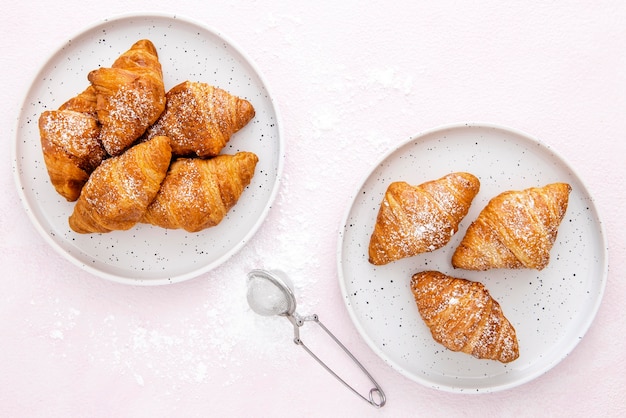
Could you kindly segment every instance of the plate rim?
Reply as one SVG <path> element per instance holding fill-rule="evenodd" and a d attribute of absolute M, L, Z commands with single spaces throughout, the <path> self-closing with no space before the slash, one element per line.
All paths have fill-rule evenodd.
<path fill-rule="evenodd" d="M 354 189 L 348 199 L 348 203 L 339 223 L 336 253 L 337 276 L 342 300 L 351 320 L 359 335 L 376 355 L 394 370 L 409 379 L 426 387 L 446 392 L 460 394 L 478 394 L 493 393 L 516 388 L 537 378 L 547 373 L 566 358 L 579 344 L 586 334 L 595 320 L 605 293 L 608 278 L 609 258 L 608 239 L 601 214 L 596 204 L 596 200 L 581 177 L 565 157 L 553 148 L 538 138 L 522 130 L 497 123 L 476 121 L 441 124 L 421 131 L 391 146 L 374 162 L 358 180 Z M 602 276 L 599 282 L 598 295 L 592 305 L 589 318 L 577 332 L 577 338 L 573 338 L 564 351 L 545 367 L 523 378 L 509 383 L 472 389 L 441 384 L 437 384 L 408 371 L 389 358 L 374 342 L 370 336 L 364 330 L 354 310 L 351 306 L 344 276 L 342 257 L 345 231 L 351 213 L 360 191 L 373 173 L 395 152 L 413 142 L 423 141 L 424 138 L 438 132 L 463 128 L 484 128 L 504 131 L 522 137 L 526 140 L 537 144 L 549 152 L 564 165 L 582 186 L 596 217 L 596 223 L 602 246 Z"/>
<path fill-rule="evenodd" d="M 31 80 L 19 106 L 13 125 L 11 153 L 11 166 L 14 184 L 17 190 L 18 197 L 32 225 L 41 237 L 63 258 L 80 269 L 100 278 L 117 283 L 134 286 L 156 286 L 180 283 L 198 277 L 215 269 L 239 252 L 258 231 L 266 220 L 275 201 L 282 183 L 285 155 L 285 142 L 281 112 L 270 85 L 254 60 L 231 38 L 215 27 L 182 13 L 151 12 L 129 12 L 116 14 L 96 20 L 74 32 L 44 58 Z M 132 278 L 104 271 L 82 262 L 62 248 L 49 234 L 34 214 L 24 191 L 25 186 L 20 175 L 20 165 L 18 161 L 18 136 L 23 113 L 36 81 L 42 78 L 46 66 L 76 39 L 100 27 L 131 19 L 158 19 L 175 20 L 201 29 L 213 35 L 242 57 L 247 65 L 252 69 L 267 93 L 267 97 L 273 108 L 277 133 L 277 163 L 274 184 L 267 201 L 257 220 L 240 241 L 226 253 L 204 266 L 184 273 L 156 279 Z"/>

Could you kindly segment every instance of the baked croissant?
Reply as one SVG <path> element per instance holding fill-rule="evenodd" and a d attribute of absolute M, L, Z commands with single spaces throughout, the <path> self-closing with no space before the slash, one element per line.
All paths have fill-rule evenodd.
<path fill-rule="evenodd" d="M 171 149 L 168 138 L 161 136 L 134 146 L 119 156 L 113 157 L 106 160 L 93 172 L 85 185 L 69 219 L 69 225 L 75 232 L 84 233 L 109 232 L 113 230 L 127 230 L 136 224 L 143 216 L 148 206 L 155 197 L 166 174 L 171 160 Z"/>
<path fill-rule="evenodd" d="M 447 244 L 458 228 L 460 222 L 466 216 L 472 201 L 478 192 L 480 185 L 478 178 L 468 173 L 459 172 L 449 174 L 439 179 L 427 182 L 417 186 L 410 185 L 405 182 L 393 182 L 387 189 L 379 210 L 369 245 L 369 262 L 375 265 L 381 265 L 407 257 L 435 250 Z"/>
<path fill-rule="evenodd" d="M 519 348 L 515 330 L 504 315 L 498 302 L 493 299 L 482 283 L 452 277 L 436 271 L 425 271 L 413 275 L 410 284 L 420 315 L 429 328 L 434 339 L 452 351 L 460 351 L 481 359 L 490 359 L 507 363 L 519 358 Z"/>
<path fill-rule="evenodd" d="M 166 109 L 154 126 L 150 127 L 147 134 L 148 138 L 157 135 L 165 135 L 171 138 L 173 153 L 178 156 L 187 156 L 196 155 L 202 157 L 217 156 L 234 133 L 244 127 L 255 116 L 255 111 L 251 103 L 246 100 L 233 95 L 226 91 L 205 83 L 185 81 L 169 90 L 166 95 Z"/>
<path fill-rule="evenodd" d="M 95 88 L 90 84 L 85 90 L 68 100 L 59 107 L 59 110 L 71 110 L 83 113 L 91 116 L 97 119 L 97 96 Z"/>
<path fill-rule="evenodd" d="M 100 127 L 95 117 L 95 93 L 92 89 L 88 88 L 60 106 L 58 110 L 43 111 L 39 118 L 38 123 L 44 160 L 51 182 L 56 191 L 69 201 L 75 201 L 79 195 L 90 174 L 102 161 L 106 157 L 106 153 L 99 140 Z"/>
<path fill-rule="evenodd" d="M 113 156 L 118 155 L 130 146 L 136 140 L 143 135 L 147 128 L 156 121 L 165 108 L 165 92 L 161 67 L 156 49 L 150 40 L 140 40 L 116 60 L 110 68 L 100 68 L 89 73 L 88 78 L 97 93 L 97 113 L 98 119 L 102 126 L 101 140 L 108 154 Z"/>
<path fill-rule="evenodd" d="M 189 232 L 196 232 L 217 225 L 237 202 L 244 190 L 253 177 L 258 158 L 253 152 L 240 152 L 234 155 L 221 155 L 208 160 L 197 158 L 182 158 L 173 162 L 154 201 L 150 205 L 142 221 L 154 225 L 170 229 L 183 229 Z"/>
<path fill-rule="evenodd" d="M 528 268 L 540 270 L 548 265 L 550 258 L 550 251 L 556 239 L 559 226 L 566 212 L 571 187 L 565 183 L 553 183 L 540 188 L 531 188 L 520 191 L 507 191 L 493 198 L 480 213 L 477 218 L 468 228 L 464 237 L 452 256 L 452 265 L 456 268 L 472 270 L 484 270 L 496 268 L 508 268 L 513 269 Z"/>

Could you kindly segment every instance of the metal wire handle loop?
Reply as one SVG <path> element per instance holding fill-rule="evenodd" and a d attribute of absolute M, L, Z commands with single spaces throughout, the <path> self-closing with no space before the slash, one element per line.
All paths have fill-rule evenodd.
<path fill-rule="evenodd" d="M 294 326 L 294 343 L 303 347 L 306 352 L 318 362 L 321 366 L 355 394 L 376 408 L 380 408 L 384 406 L 386 402 L 386 398 L 384 392 L 375 380 L 362 364 L 358 360 L 338 339 L 329 329 L 325 327 L 316 314 L 309 316 L 301 317 L 295 313 L 292 315 L 287 315 L 287 317 Z M 299 332 L 299 328 L 303 325 L 305 321 L 311 321 L 317 323 L 353 361 L 370 380 L 374 387 L 369 390 L 367 398 L 361 394 L 337 374 L 306 346 L 300 337 Z"/>

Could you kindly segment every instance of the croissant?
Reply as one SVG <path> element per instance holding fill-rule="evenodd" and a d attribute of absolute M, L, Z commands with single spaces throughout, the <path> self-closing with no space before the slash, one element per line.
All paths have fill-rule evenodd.
<path fill-rule="evenodd" d="M 60 106 L 58 110 L 43 111 L 39 118 L 38 124 L 44 160 L 50 180 L 55 190 L 69 201 L 75 201 L 78 197 L 91 172 L 99 165 L 106 156 L 106 152 L 99 141 L 100 127 L 95 117 L 95 93 L 91 88 L 87 89 Z"/>
<path fill-rule="evenodd" d="M 89 85 L 84 91 L 73 97 L 68 100 L 59 107 L 59 110 L 71 110 L 83 113 L 93 117 L 97 119 L 97 94 L 95 89 L 93 86 Z"/>
<path fill-rule="evenodd" d="M 84 187 L 69 219 L 69 225 L 75 232 L 82 233 L 109 232 L 113 230 L 124 230 L 129 229 L 139 221 L 156 195 L 167 172 L 171 159 L 171 148 L 168 138 L 161 136 L 134 146 L 119 156 L 113 157 L 106 160 L 94 170 Z"/>
<path fill-rule="evenodd" d="M 108 154 L 113 156 L 118 155 L 130 146 L 136 140 L 143 135 L 147 128 L 156 121 L 165 108 L 165 92 L 161 67 L 156 49 L 150 40 L 140 40 L 118 58 L 111 67 L 100 68 L 89 73 L 88 78 L 97 93 L 97 113 L 98 119 L 102 126 L 101 140 Z"/>
<path fill-rule="evenodd" d="M 422 253 L 435 250 L 447 244 L 458 228 L 460 222 L 466 216 L 472 201 L 478 192 L 481 183 L 473 174 L 458 172 L 447 175 L 439 179 L 427 182 L 417 186 L 410 185 L 405 182 L 395 182 L 389 185 L 380 206 L 373 232 L 369 244 L 369 263 L 376 265 L 380 265 Z"/>
<path fill-rule="evenodd" d="M 531 188 L 520 191 L 507 191 L 493 198 L 480 213 L 477 218 L 468 228 L 465 235 L 452 256 L 452 267 L 473 270 L 484 270 L 496 268 L 507 268 L 514 269 L 527 268 L 541 270 L 548 265 L 550 258 L 550 251 L 556 239 L 559 226 L 566 212 L 571 187 L 565 183 L 553 183 L 540 188 Z"/>
<path fill-rule="evenodd" d="M 147 138 L 157 135 L 167 135 L 172 141 L 173 153 L 178 156 L 187 156 L 196 155 L 202 157 L 217 156 L 234 133 L 244 127 L 255 116 L 255 111 L 251 103 L 246 100 L 233 95 L 226 91 L 205 83 L 185 81 L 169 90 L 166 95 L 166 109 L 157 122 L 147 132 Z"/>
<path fill-rule="evenodd" d="M 499 303 L 493 299 L 483 284 L 465 279 L 452 277 L 436 271 L 425 271 L 413 275 L 410 284 L 420 315 L 430 330 L 434 340 L 453 351 L 460 351 L 472 355 L 477 358 L 497 360 L 503 363 L 511 362 L 519 357 L 519 346 L 514 328 L 504 315 Z"/>
<path fill-rule="evenodd" d="M 154 201 L 150 204 L 142 221 L 154 225 L 170 229 L 183 229 L 189 232 L 196 232 L 217 225 L 237 202 L 244 190 L 253 177 L 258 158 L 253 152 L 240 152 L 234 155 L 221 155 L 208 160 L 196 158 L 181 158 L 173 162 Z"/>

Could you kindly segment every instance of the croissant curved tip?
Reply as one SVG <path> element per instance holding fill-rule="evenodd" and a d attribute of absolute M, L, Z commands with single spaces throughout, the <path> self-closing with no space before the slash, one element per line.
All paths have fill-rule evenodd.
<path fill-rule="evenodd" d="M 155 46 L 150 40 L 146 39 L 141 39 L 136 42 L 132 45 L 130 49 L 143 49 L 156 56 L 158 56 L 158 54 L 157 50 Z"/>

